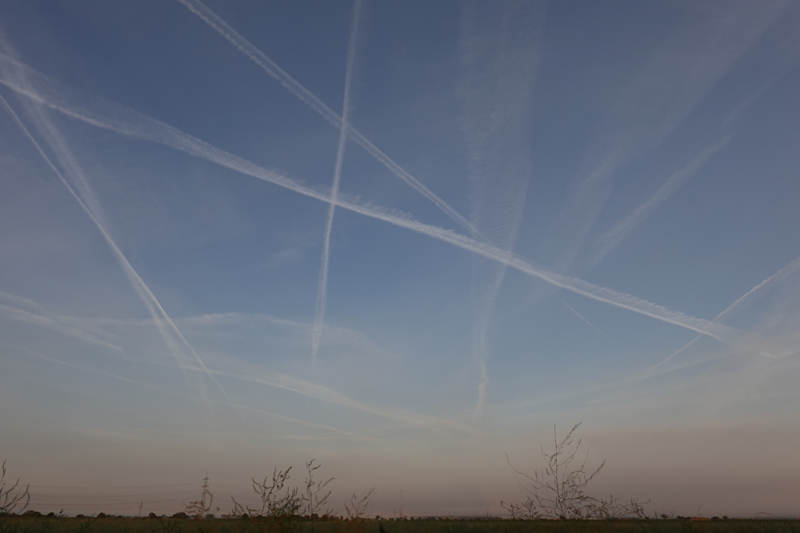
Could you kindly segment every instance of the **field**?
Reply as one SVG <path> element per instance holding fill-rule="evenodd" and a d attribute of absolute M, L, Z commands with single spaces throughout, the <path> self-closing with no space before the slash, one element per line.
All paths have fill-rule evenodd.
<path fill-rule="evenodd" d="M 312 533 L 447 533 L 454 532 L 487 533 L 589 533 L 598 532 L 621 533 L 758 533 L 763 532 L 800 533 L 800 520 L 739 519 L 698 521 L 672 519 L 660 520 L 571 520 L 567 521 L 479 519 L 471 520 L 446 519 L 327 521 L 287 520 L 198 519 L 111 517 L 74 518 L 70 517 L 0 517 L 0 533 Z"/>

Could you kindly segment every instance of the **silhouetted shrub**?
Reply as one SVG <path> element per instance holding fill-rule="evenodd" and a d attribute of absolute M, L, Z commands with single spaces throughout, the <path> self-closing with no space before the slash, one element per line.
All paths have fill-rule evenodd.
<path fill-rule="evenodd" d="M 645 518 L 643 504 L 637 499 L 622 500 L 611 495 L 608 499 L 595 498 L 585 493 L 586 487 L 605 465 L 605 460 L 592 472 L 587 471 L 588 452 L 581 462 L 576 460 L 581 444 L 581 439 L 573 445 L 573 434 L 581 424 L 577 423 L 560 442 L 557 438 L 557 433 L 554 426 L 554 451 L 548 454 L 542 449 L 541 454 L 545 462 L 544 468 L 530 475 L 515 468 L 506 454 L 507 461 L 528 493 L 525 500 L 519 503 L 506 503 L 501 500 L 501 506 L 511 514 L 512 519 L 600 519 L 607 520 L 623 518 Z"/>

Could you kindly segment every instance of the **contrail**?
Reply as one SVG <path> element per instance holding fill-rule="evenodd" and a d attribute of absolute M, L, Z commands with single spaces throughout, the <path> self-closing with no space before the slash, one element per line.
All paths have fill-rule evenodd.
<path fill-rule="evenodd" d="M 675 181 L 682 181 L 692 176 L 677 176 L 687 171 L 692 172 L 692 166 L 705 164 L 704 160 L 713 157 L 716 151 L 723 148 L 733 134 L 733 124 L 751 105 L 776 83 L 795 69 L 800 53 L 800 41 L 793 32 L 786 32 L 785 38 L 781 40 L 779 47 L 781 51 L 779 58 L 770 65 L 769 72 L 758 88 L 742 100 L 722 122 L 714 136 L 716 140 L 705 146 L 686 164 L 673 175 L 669 177 L 652 199 L 658 202 L 667 198 L 660 193 L 672 194 L 676 185 L 680 187 L 681 183 L 669 183 Z M 595 253 L 580 270 L 575 271 L 575 275 L 581 276 L 594 266 L 609 252 L 625 238 L 627 233 L 648 216 L 655 206 L 645 202 L 613 229 L 594 242 Z M 627 227 L 626 222 L 633 222 L 632 226 Z M 617 234 L 617 229 L 626 234 Z M 615 245 L 612 239 L 618 239 Z"/>
<path fill-rule="evenodd" d="M 112 335 L 94 325 L 77 324 L 73 321 L 73 317 L 61 315 L 55 315 L 38 303 L 34 301 L 1 291 L 0 292 L 0 300 L 10 300 L 16 307 L 11 307 L 0 305 L 0 307 L 7 309 L 13 309 L 12 313 L 16 316 L 27 316 L 27 318 L 34 318 L 36 323 L 52 325 L 57 324 L 67 324 L 66 328 L 81 328 L 100 339 L 104 336 L 114 338 L 116 337 Z M 122 351 L 121 348 L 112 345 L 115 350 Z M 22 308 L 28 308 L 26 311 Z"/>
<path fill-rule="evenodd" d="M 461 74 L 457 92 L 461 111 L 461 129 L 469 147 L 470 221 L 483 232 L 489 243 L 506 250 L 513 250 L 519 231 L 532 169 L 530 132 L 533 95 L 541 53 L 540 38 L 544 17 L 544 3 L 505 3 L 501 5 L 490 2 L 465 2 L 462 11 L 460 46 L 461 52 Z M 472 332 L 472 355 L 480 371 L 474 420 L 480 425 L 485 421 L 489 375 L 487 365 L 491 321 L 498 295 L 502 287 L 508 266 L 474 256 L 472 285 L 475 304 Z"/>
<path fill-rule="evenodd" d="M 323 326 L 327 297 L 327 287 L 330 251 L 330 241 L 336 202 L 338 198 L 339 187 L 349 124 L 350 95 L 355 59 L 356 46 L 361 12 L 363 0 L 355 0 L 353 7 L 351 26 L 347 55 L 342 117 L 332 185 L 330 195 L 331 201 L 329 207 L 324 238 L 313 329 L 312 336 L 312 363 L 315 362 L 319 347 Z"/>
<path fill-rule="evenodd" d="M 54 330 L 66 335 L 88 342 L 100 345 L 111 349 L 118 352 L 124 352 L 122 348 L 83 330 L 70 325 L 64 325 L 61 321 L 45 315 L 31 312 L 18 308 L 0 304 L 0 315 L 18 321 L 36 325 L 37 326 Z"/>
<path fill-rule="evenodd" d="M 217 367 L 223 368 L 210 370 L 214 375 L 228 377 L 281 389 L 303 395 L 314 399 L 416 426 L 439 431 L 446 429 L 454 431 L 476 433 L 473 428 L 442 418 L 401 410 L 370 405 L 352 398 L 322 385 L 298 379 L 288 374 L 265 372 L 259 372 L 248 366 L 233 366 L 229 360 Z M 208 318 L 213 321 L 221 319 L 236 318 L 238 314 L 231 313 L 220 315 L 202 315 L 178 320 L 184 323 L 198 322 L 206 326 Z M 262 411 L 266 414 L 308 425 L 320 427 L 370 440 L 379 440 L 338 429 Z M 308 327 L 308 324 L 261 315 L 255 317 L 286 323 L 286 325 Z M 137 320 L 120 321 L 104 319 L 99 319 L 94 322 L 105 323 L 143 325 Z M 254 410 L 252 408 L 233 403 L 208 400 L 212 403 L 227 405 L 247 410 Z M 147 361 L 147 365 L 166 366 L 163 362 L 153 362 Z M 199 371 L 197 367 L 191 367 L 187 370 Z M 160 390 L 148 384 L 143 386 Z M 64 364 L 71 364 L 56 360 L 52 361 Z M 26 348 L 18 348 L 30 351 Z"/>
<path fill-rule="evenodd" d="M 665 181 L 654 195 L 635 209 L 624 219 L 613 228 L 597 239 L 597 245 L 599 249 L 591 260 L 589 266 L 594 268 L 609 253 L 621 243 L 627 236 L 632 231 L 661 203 L 667 199 L 673 194 L 687 181 L 701 169 L 718 151 L 726 146 L 733 136 L 728 134 L 707 147 L 684 166 L 674 173 Z"/>
<path fill-rule="evenodd" d="M 285 374 L 261 374 L 253 372 L 239 372 L 228 370 L 215 370 L 215 374 L 282 389 L 307 396 L 318 400 L 363 412 L 387 418 L 415 426 L 438 431 L 445 429 L 465 433 L 475 434 L 476 430 L 468 426 L 442 418 L 395 409 L 378 407 L 355 400 L 325 386 L 301 380 Z"/>
<path fill-rule="evenodd" d="M 569 310 L 598 333 L 611 342 L 616 345 L 616 343 L 609 337 L 587 319 L 565 301 L 559 296 L 557 296 L 564 306 L 566 306 Z"/>
<path fill-rule="evenodd" d="M 39 144 L 1 93 L 0 101 L 8 112 L 64 186 L 97 228 L 134 289 L 138 294 L 161 331 L 164 339 L 172 350 L 179 367 L 184 367 L 184 363 L 178 355 L 179 351 L 170 337 L 163 329 L 163 321 L 166 322 L 181 342 L 190 352 L 208 377 L 215 383 L 227 400 L 231 401 L 229 397 L 214 375 L 208 369 L 202 359 L 174 323 L 155 296 L 132 266 L 111 237 L 104 226 L 82 199 L 76 192 Z"/>
<path fill-rule="evenodd" d="M 25 306 L 35 310 L 40 311 L 43 309 L 41 305 L 34 301 L 12 294 L 8 293 L 4 291 L 0 291 L 0 297 L 5 299 L 10 300 L 16 304 Z"/>
<path fill-rule="evenodd" d="M 313 323 L 307 323 L 259 313 L 247 314 L 232 312 L 199 315 L 174 319 L 177 325 L 182 328 L 195 328 L 206 331 L 209 326 L 226 325 L 239 325 L 253 322 L 252 326 L 258 325 L 259 330 L 265 326 L 274 326 L 309 337 L 313 329 Z M 323 329 L 323 338 L 327 337 L 331 343 L 339 345 L 346 345 L 349 350 L 358 350 L 385 358 L 395 358 L 396 355 L 384 349 L 359 331 L 335 326 L 325 325 Z M 86 329 L 103 332 L 98 326 L 102 325 L 140 327 L 149 327 L 155 325 L 152 319 L 113 319 L 109 318 L 77 319 L 73 317 L 58 317 L 68 324 Z"/>
<path fill-rule="evenodd" d="M 282 69 L 272 60 L 229 25 L 199 0 L 178 0 L 188 9 L 197 16 L 275 79 L 290 92 L 325 118 L 330 123 L 341 130 L 345 121 L 317 97 Z M 480 232 L 464 217 L 442 199 L 402 168 L 374 145 L 356 129 L 348 124 L 346 131 L 348 136 L 388 169 L 434 204 L 458 224 L 476 236 L 481 236 Z"/>
<path fill-rule="evenodd" d="M 780 55 L 771 63 L 769 71 L 758 88 L 740 102 L 726 118 L 718 129 L 715 141 L 708 145 L 687 164 L 667 179 L 651 200 L 641 205 L 624 220 L 596 241 L 596 247 L 600 249 L 589 262 L 589 268 L 593 267 L 610 251 L 625 238 L 627 234 L 647 216 L 654 207 L 669 196 L 706 163 L 719 150 L 725 147 L 732 137 L 733 124 L 746 110 L 777 82 L 795 69 L 800 52 L 800 40 L 796 36 L 796 32 L 786 32 L 786 37 L 780 41 L 778 47 L 781 51 Z"/>
<path fill-rule="evenodd" d="M 328 194 L 305 186 L 292 179 L 261 167 L 250 161 L 222 150 L 155 119 L 122 106 L 96 99 L 96 107 L 106 111 L 106 115 L 54 92 L 53 82 L 39 73 L 36 79 L 44 90 L 42 94 L 5 77 L 0 68 L 0 83 L 70 117 L 127 136 L 156 142 L 237 171 L 327 203 L 332 201 Z M 419 233 L 504 264 L 556 287 L 709 336 L 726 343 L 730 342 L 736 331 L 723 325 L 674 311 L 640 298 L 586 282 L 580 279 L 559 274 L 534 265 L 513 253 L 437 226 L 428 225 L 415 220 L 339 197 L 336 206 Z M 9 59 L 0 56 L 0 65 Z"/>
<path fill-rule="evenodd" d="M 31 357 L 62 365 L 100 374 L 134 385 L 144 388 L 157 391 L 161 393 L 175 393 L 174 390 L 157 387 L 150 384 L 133 380 L 108 372 L 94 368 L 80 365 L 52 358 L 28 348 L 4 341 L 0 338 L 0 343 L 10 346 L 22 352 Z M 277 418 L 286 421 L 313 428 L 326 430 L 362 440 L 367 440 L 382 443 L 386 442 L 383 440 L 340 429 L 330 426 L 300 419 L 281 415 L 267 411 L 233 403 L 213 401 L 213 403 L 224 405 L 228 405 L 240 410 L 245 410 L 255 412 Z"/>
<path fill-rule="evenodd" d="M 545 251 L 555 253 L 559 270 L 567 271 L 578 258 L 585 240 L 605 206 L 611 192 L 614 175 L 626 165 L 659 147 L 693 112 L 712 88 L 755 43 L 789 2 L 785 0 L 755 3 L 744 1 L 730 2 L 704 10 L 681 26 L 647 59 L 640 69 L 623 88 L 598 126 L 597 135 L 589 144 L 584 160 L 574 179 L 574 193 L 567 207 L 561 212 L 544 243 Z"/>
<path fill-rule="evenodd" d="M 336 428 L 335 427 L 308 421 L 292 417 L 288 417 L 260 409 L 237 404 L 227 404 L 238 409 L 249 411 L 273 417 L 282 420 L 317 429 L 322 429 L 360 440 L 364 440 L 376 442 L 382 444 L 387 444 L 384 440 Z"/>
<path fill-rule="evenodd" d="M 765 287 L 778 281 L 795 270 L 800 266 L 800 255 L 784 267 L 751 289 L 746 293 L 717 315 L 709 324 L 710 325 L 719 323 L 727 315 L 737 307 L 745 300 Z M 656 369 L 691 346 L 703 335 L 701 331 L 691 341 L 649 369 L 642 375 L 641 379 L 647 378 Z"/>

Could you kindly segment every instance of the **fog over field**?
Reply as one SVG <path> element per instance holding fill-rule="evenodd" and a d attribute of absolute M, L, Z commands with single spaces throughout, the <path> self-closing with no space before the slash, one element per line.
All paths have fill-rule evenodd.
<path fill-rule="evenodd" d="M 317 459 L 320 478 L 334 477 L 330 505 L 338 515 L 349 495 L 377 487 L 369 515 L 503 515 L 500 501 L 521 501 L 526 495 L 510 465 L 529 473 L 542 466 L 541 449 L 575 425 L 590 467 L 606 463 L 587 492 L 648 500 L 648 513 L 795 516 L 800 510 L 800 4 L 790 0 L 651 1 L 325 1 L 260 2 L 239 0 L 6 0 L 0 4 L 0 456 L 11 478 L 30 485 L 31 509 L 69 513 L 175 513 L 197 497 L 206 474 L 222 513 L 236 500 L 254 501 L 250 480 L 293 465 L 291 483 L 302 483 L 305 462 Z"/>

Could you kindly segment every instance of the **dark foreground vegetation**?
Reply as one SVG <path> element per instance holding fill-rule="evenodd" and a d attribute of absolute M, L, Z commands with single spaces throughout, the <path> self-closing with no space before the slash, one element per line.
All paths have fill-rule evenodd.
<path fill-rule="evenodd" d="M 447 533 L 454 532 L 487 533 L 726 533 L 800 533 L 800 520 L 722 519 L 701 521 L 688 519 L 570 520 L 520 520 L 487 518 L 483 519 L 433 519 L 427 518 L 395 520 L 360 519 L 354 520 L 294 518 L 280 519 L 203 519 L 160 517 L 139 518 L 106 516 L 86 518 L 29 516 L 0 517 L 0 533 Z"/>
<path fill-rule="evenodd" d="M 261 480 L 252 479 L 252 488 L 259 500 L 255 506 L 243 505 L 232 498 L 230 511 L 222 515 L 211 491 L 208 475 L 204 478 L 198 500 L 184 503 L 184 510 L 170 516 L 149 514 L 135 517 L 105 515 L 67 517 L 62 512 L 43 514 L 28 508 L 31 498 L 29 487 L 7 478 L 5 464 L 0 471 L 0 533 L 443 533 L 458 532 L 481 533 L 760 533 L 800 533 L 800 520 L 776 519 L 739 519 L 672 516 L 665 514 L 648 515 L 644 506 L 650 502 L 636 498 L 622 499 L 617 497 L 597 498 L 586 493 L 587 484 L 601 471 L 605 462 L 595 469 L 587 469 L 588 454 L 579 454 L 581 440 L 573 440 L 578 423 L 560 440 L 554 428 L 552 453 L 541 449 L 544 468 L 530 472 L 521 471 L 508 459 L 509 464 L 525 492 L 525 500 L 499 503 L 509 517 L 453 518 L 383 518 L 367 514 L 376 490 L 374 486 L 361 494 L 354 493 L 344 504 L 344 515 L 338 516 L 327 506 L 332 492 L 326 488 L 335 478 L 316 480 L 320 465 L 313 460 L 307 463 L 303 485 L 294 486 L 289 483 L 291 467 L 284 470 L 275 469 Z"/>

